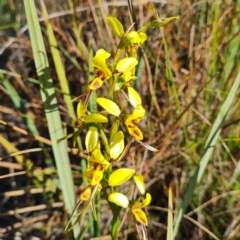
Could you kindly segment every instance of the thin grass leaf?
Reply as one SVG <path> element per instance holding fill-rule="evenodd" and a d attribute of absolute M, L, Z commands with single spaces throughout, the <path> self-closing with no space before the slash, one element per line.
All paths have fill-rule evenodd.
<path fill-rule="evenodd" d="M 73 106 L 68 83 L 64 69 L 65 69 L 61 59 L 60 53 L 58 50 L 58 44 L 54 35 L 50 20 L 48 18 L 48 14 L 43 0 L 41 0 L 40 3 L 42 8 L 42 12 L 45 20 L 45 23 L 47 31 L 47 35 L 49 40 L 51 52 L 52 54 L 55 67 L 58 78 L 62 91 L 67 93 L 63 95 L 66 106 L 68 110 L 69 116 L 70 116 L 72 120 L 76 120 L 76 117 L 75 112 Z"/>
<path fill-rule="evenodd" d="M 237 92 L 240 85 L 240 72 L 239 72 L 235 81 L 230 90 L 228 95 L 221 108 L 213 125 L 210 133 L 205 145 L 203 152 L 196 170 L 190 182 L 181 207 L 178 214 L 174 228 L 174 238 L 176 237 L 178 232 L 181 220 L 186 209 L 192 197 L 194 190 L 196 186 L 200 181 L 206 168 L 214 148 L 217 142 L 224 121 L 230 108 L 234 98 Z"/>
<path fill-rule="evenodd" d="M 73 26 L 73 30 L 78 49 L 83 56 L 87 56 L 86 48 L 84 44 L 80 38 L 79 35 L 80 37 L 79 29 L 78 31 L 78 26 L 75 14 L 74 8 L 74 4 L 72 0 L 68 0 L 69 8 L 73 11 L 71 15 L 72 19 Z"/>
<path fill-rule="evenodd" d="M 173 203 L 172 192 L 172 188 L 170 185 L 168 192 L 168 217 L 167 234 L 167 240 L 173 240 Z"/>
<path fill-rule="evenodd" d="M 25 10 L 29 27 L 30 36 L 35 64 L 40 83 L 42 101 L 43 101 L 49 131 L 52 142 L 53 151 L 56 162 L 59 177 L 66 209 L 71 212 L 75 205 L 75 194 L 68 153 L 66 152 L 67 147 L 66 140 L 59 143 L 55 141 L 64 137 L 62 127 L 59 110 L 58 109 L 58 104 L 56 99 L 52 81 L 50 74 L 48 62 L 40 27 L 38 20 L 37 13 L 34 1 L 30 0 L 24 0 Z M 74 228 L 74 236 L 76 239 L 79 234 L 79 227 L 77 224 Z"/>

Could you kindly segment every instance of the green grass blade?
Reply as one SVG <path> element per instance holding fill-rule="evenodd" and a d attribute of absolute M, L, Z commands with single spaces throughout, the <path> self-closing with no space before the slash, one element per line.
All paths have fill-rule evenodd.
<path fill-rule="evenodd" d="M 235 81 L 229 93 L 218 114 L 205 145 L 203 152 L 196 170 L 191 180 L 183 201 L 183 203 L 179 211 L 174 228 L 174 237 L 176 237 L 178 232 L 179 226 L 184 213 L 190 201 L 196 186 L 200 181 L 202 177 L 207 165 L 218 139 L 221 129 L 223 123 L 229 110 L 235 96 L 240 85 L 240 72 L 239 72 Z"/>
<path fill-rule="evenodd" d="M 63 95 L 66 106 L 68 110 L 69 116 L 70 116 L 72 120 L 76 120 L 75 112 L 73 106 L 68 83 L 64 69 L 65 69 L 61 59 L 60 53 L 58 49 L 58 45 L 52 28 L 51 23 L 48 18 L 48 14 L 43 0 L 40 1 L 41 4 L 43 16 L 44 16 L 47 33 L 50 45 L 51 52 L 52 54 L 55 67 L 58 78 L 62 91 L 67 93 Z"/>
<path fill-rule="evenodd" d="M 74 12 L 71 14 L 73 26 L 73 30 L 78 49 L 83 56 L 87 56 L 87 54 L 84 47 L 85 47 L 83 43 L 80 38 L 79 33 L 78 26 L 74 10 L 74 4 L 72 0 L 68 0 L 69 8 Z"/>
<path fill-rule="evenodd" d="M 168 192 L 168 215 L 167 236 L 167 240 L 173 240 L 173 203 L 172 192 L 172 188 L 170 185 Z"/>
<path fill-rule="evenodd" d="M 28 23 L 30 36 L 33 52 L 35 64 L 40 83 L 42 102 L 43 100 L 44 107 L 51 139 L 53 144 L 53 151 L 56 162 L 57 168 L 62 190 L 66 210 L 70 212 L 74 209 L 75 203 L 75 197 L 74 188 L 70 165 L 69 158 L 66 150 L 67 148 L 66 141 L 62 141 L 59 143 L 55 142 L 59 139 L 64 137 L 62 127 L 60 116 L 57 106 L 58 104 L 55 96 L 55 92 L 53 86 L 52 80 L 50 76 L 49 66 L 41 32 L 34 1 L 30 0 L 24 0 L 24 4 Z M 74 235 L 76 239 L 79 234 L 79 227 L 77 224 L 74 228 Z"/>

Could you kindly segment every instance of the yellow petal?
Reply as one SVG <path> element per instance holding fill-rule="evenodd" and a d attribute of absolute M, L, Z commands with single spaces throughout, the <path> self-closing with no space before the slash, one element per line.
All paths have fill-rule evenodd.
<path fill-rule="evenodd" d="M 128 71 L 135 67 L 138 63 L 139 62 L 135 59 L 137 58 L 131 57 L 127 58 L 124 58 L 119 61 L 116 66 L 116 70 L 120 73 L 125 73 L 123 72 Z"/>
<path fill-rule="evenodd" d="M 95 56 L 100 55 L 105 59 L 107 59 L 112 55 L 110 53 L 101 48 L 102 49 L 100 49 L 97 51 Z"/>
<path fill-rule="evenodd" d="M 120 21 L 117 19 L 113 17 L 108 16 L 107 19 L 108 22 L 114 34 L 121 38 L 124 34 L 124 29 Z"/>
<path fill-rule="evenodd" d="M 91 195 L 92 190 L 91 192 L 91 186 L 87 186 L 89 187 L 86 187 L 80 195 L 80 199 L 83 201 L 85 201 L 89 200 L 89 199 Z"/>
<path fill-rule="evenodd" d="M 87 116 L 86 111 L 82 102 L 83 101 L 79 101 L 78 105 L 77 106 L 77 115 L 78 119 L 85 118 Z"/>
<path fill-rule="evenodd" d="M 140 43 L 139 34 L 135 31 L 131 31 L 131 32 L 127 34 L 127 38 L 130 39 L 131 43 L 132 44 L 139 45 Z"/>
<path fill-rule="evenodd" d="M 90 127 L 86 135 L 85 142 L 86 148 L 88 152 L 92 152 L 96 146 L 98 142 L 98 132 L 96 127 Z"/>
<path fill-rule="evenodd" d="M 84 122 L 89 123 L 97 122 L 100 123 L 104 123 L 108 122 L 108 119 L 104 116 L 98 113 L 94 113 L 96 114 L 92 114 L 88 116 L 84 119 Z"/>
<path fill-rule="evenodd" d="M 109 77 L 112 76 L 112 73 L 110 69 L 109 69 L 107 65 L 106 60 L 110 55 L 111 54 L 107 52 L 103 49 L 102 49 L 98 50 L 98 51 L 93 59 L 93 66 L 98 69 L 99 69 L 103 72 L 107 74 Z"/>
<path fill-rule="evenodd" d="M 104 81 L 97 77 L 96 78 L 89 82 L 88 87 L 90 90 L 94 90 L 93 91 L 98 89 L 103 85 Z"/>
<path fill-rule="evenodd" d="M 92 154 L 88 159 L 88 161 L 94 163 L 98 163 L 105 166 L 102 167 L 109 166 L 110 163 L 105 159 L 100 150 L 101 149 L 95 148 L 92 153 Z"/>
<path fill-rule="evenodd" d="M 148 36 L 144 33 L 142 32 L 137 33 L 139 34 L 139 36 L 140 44 L 141 44 L 146 41 L 147 37 Z"/>
<path fill-rule="evenodd" d="M 135 170 L 133 169 L 125 168 L 121 168 L 111 173 L 111 175 L 109 177 L 108 182 L 109 186 L 118 186 L 122 185 L 122 184 L 130 179 L 135 172 Z"/>
<path fill-rule="evenodd" d="M 141 105 L 142 104 L 141 99 L 139 95 L 134 88 L 130 87 L 126 88 L 128 89 L 128 94 L 130 102 L 135 109 L 137 106 L 137 105 Z"/>
<path fill-rule="evenodd" d="M 110 145 L 110 155 L 111 159 L 117 159 L 122 152 L 124 148 L 124 135 L 122 131 L 118 131 L 114 136 L 112 141 Z"/>
<path fill-rule="evenodd" d="M 145 113 L 145 109 L 140 105 L 138 105 L 136 109 L 133 112 L 133 113 L 126 118 L 125 123 L 126 124 L 130 122 L 137 124 L 135 123 L 137 123 L 144 117 Z"/>
<path fill-rule="evenodd" d="M 152 198 L 150 194 L 148 193 L 147 192 L 146 197 L 142 203 L 142 208 L 149 205 L 151 201 Z"/>
<path fill-rule="evenodd" d="M 137 222 L 138 222 L 145 226 L 148 226 L 148 223 L 147 218 L 145 214 L 142 210 L 137 208 L 138 209 L 132 209 L 132 212 Z"/>
<path fill-rule="evenodd" d="M 135 202 L 131 203 L 131 208 L 134 209 L 138 209 L 142 207 L 142 202 L 138 201 L 133 201 Z"/>
<path fill-rule="evenodd" d="M 143 176 L 139 174 L 135 174 L 134 177 L 133 177 L 139 191 L 143 196 L 145 193 L 146 186 L 144 182 Z"/>
<path fill-rule="evenodd" d="M 124 208 L 127 208 L 129 204 L 128 198 L 123 194 L 122 193 L 114 192 L 115 193 L 111 193 L 108 197 L 108 200 L 111 202 L 115 203 L 115 204 Z"/>
<path fill-rule="evenodd" d="M 103 176 L 103 171 L 101 171 L 93 169 L 88 169 L 84 171 L 83 174 L 84 175 L 91 186 L 95 186 L 97 184 L 102 180 Z"/>
<path fill-rule="evenodd" d="M 138 140 L 142 140 L 143 138 L 142 132 L 141 131 L 136 125 L 131 122 L 130 122 L 126 124 L 128 131 L 130 135 Z"/>
<path fill-rule="evenodd" d="M 127 82 L 137 79 L 137 77 L 136 76 L 132 76 L 132 72 L 130 71 L 125 71 L 121 76 L 120 78 L 124 79 L 125 82 Z"/>
<path fill-rule="evenodd" d="M 103 108 L 108 112 L 113 115 L 118 116 L 119 116 L 121 112 L 117 104 L 114 102 L 108 99 L 104 98 L 96 98 L 96 102 Z"/>

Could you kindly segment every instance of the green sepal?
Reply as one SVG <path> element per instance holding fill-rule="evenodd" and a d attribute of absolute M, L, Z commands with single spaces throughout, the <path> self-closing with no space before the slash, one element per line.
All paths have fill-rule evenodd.
<path fill-rule="evenodd" d="M 123 38 L 124 33 L 124 29 L 121 23 L 118 19 L 117 19 L 113 17 L 109 16 L 108 15 L 107 20 L 111 28 L 112 32 L 116 35 L 121 38 L 122 36 Z"/>

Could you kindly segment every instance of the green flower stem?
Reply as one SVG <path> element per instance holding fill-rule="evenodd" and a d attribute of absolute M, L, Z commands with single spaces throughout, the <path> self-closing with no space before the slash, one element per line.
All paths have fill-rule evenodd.
<path fill-rule="evenodd" d="M 117 240 L 118 238 L 118 231 L 120 223 L 119 217 L 120 209 L 121 211 L 120 207 L 116 206 L 115 211 L 113 213 L 113 218 L 111 223 L 112 225 L 111 233 L 112 237 L 113 240 Z"/>
<path fill-rule="evenodd" d="M 111 209 L 113 214 L 113 218 L 111 224 L 112 225 L 111 232 L 112 238 L 113 240 L 117 240 L 119 226 L 120 224 L 119 215 L 121 208 L 118 206 L 108 201 L 108 195 L 106 189 L 107 188 L 103 188 L 103 194 L 108 203 L 108 205 L 109 205 Z M 111 191 L 112 189 L 114 187 L 111 187 Z"/>
<path fill-rule="evenodd" d="M 114 65 L 114 69 L 120 56 L 122 52 L 122 49 L 118 48 L 114 57 L 113 63 Z"/>

